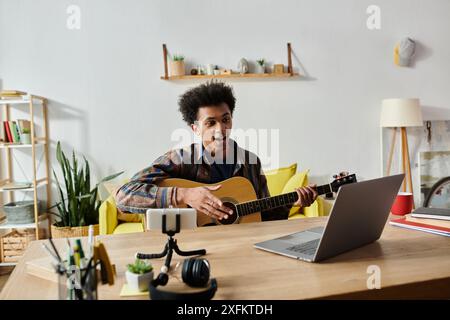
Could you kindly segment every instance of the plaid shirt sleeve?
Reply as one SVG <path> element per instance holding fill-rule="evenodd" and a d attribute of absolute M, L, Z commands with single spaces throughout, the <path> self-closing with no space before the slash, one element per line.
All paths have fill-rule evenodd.
<path fill-rule="evenodd" d="M 181 169 L 182 163 L 176 150 L 171 150 L 154 161 L 152 165 L 146 168 L 134 175 L 131 181 L 120 187 L 116 193 L 115 197 L 117 208 L 124 212 L 139 213 L 145 213 L 148 208 L 166 208 L 172 206 L 176 207 L 176 187 L 159 187 L 155 184 L 164 179 L 178 176 Z"/>

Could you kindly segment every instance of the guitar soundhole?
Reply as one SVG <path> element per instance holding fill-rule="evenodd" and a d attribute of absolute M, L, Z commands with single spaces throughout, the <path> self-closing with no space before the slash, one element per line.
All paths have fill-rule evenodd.
<path fill-rule="evenodd" d="M 224 206 L 233 210 L 233 214 L 230 215 L 229 214 L 227 219 L 223 218 L 222 220 L 217 220 L 218 223 L 223 225 L 227 225 L 235 223 L 238 219 L 239 218 L 238 215 L 236 207 L 233 203 L 229 202 L 223 202 L 223 204 Z"/>

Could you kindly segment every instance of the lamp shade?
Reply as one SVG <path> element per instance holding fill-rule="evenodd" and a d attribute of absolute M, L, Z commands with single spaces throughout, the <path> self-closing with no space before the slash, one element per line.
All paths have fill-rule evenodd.
<path fill-rule="evenodd" d="M 422 114 L 420 106 L 420 101 L 416 98 L 412 98 L 408 99 L 386 99 L 382 101 L 382 106 L 380 120 L 380 127 L 404 127 L 421 126 L 423 125 Z"/>

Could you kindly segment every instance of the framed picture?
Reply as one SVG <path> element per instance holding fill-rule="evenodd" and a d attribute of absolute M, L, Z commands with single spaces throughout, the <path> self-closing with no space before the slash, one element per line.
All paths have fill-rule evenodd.
<path fill-rule="evenodd" d="M 433 185 L 439 180 L 444 177 L 450 176 L 450 151 L 427 151 L 419 153 L 419 171 L 421 204 L 428 194 Z"/>

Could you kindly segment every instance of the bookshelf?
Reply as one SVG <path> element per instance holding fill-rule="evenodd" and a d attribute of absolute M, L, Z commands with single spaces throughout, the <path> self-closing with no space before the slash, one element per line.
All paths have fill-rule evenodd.
<path fill-rule="evenodd" d="M 216 79 L 214 78 L 223 79 L 252 79 L 256 80 L 261 79 L 289 79 L 295 78 L 300 76 L 300 74 L 295 72 L 294 71 L 292 63 L 292 52 L 291 43 L 287 43 L 287 56 L 288 60 L 287 67 L 287 72 L 281 73 L 246 73 L 242 74 L 238 73 L 225 74 L 209 75 L 201 74 L 203 75 L 190 75 L 190 74 L 174 76 L 169 75 L 168 64 L 168 52 L 166 44 L 163 44 L 164 75 L 160 77 L 162 81 L 163 80 L 173 81 L 174 80 L 184 80 L 207 79 Z"/>
<path fill-rule="evenodd" d="M 8 223 L 7 219 L 0 220 L 0 233 L 4 233 L 16 229 L 30 229 L 34 230 L 36 239 L 40 239 L 43 234 L 41 230 L 45 229 L 50 230 L 50 218 L 47 212 L 51 202 L 51 191 L 49 161 L 48 123 L 47 106 L 47 99 L 36 95 L 24 95 L 22 96 L 5 98 L 0 96 L 0 113 L 1 117 L 2 139 L 0 143 L 0 161 L 5 162 L 0 164 L 0 191 L 1 199 L 0 203 L 1 207 L 7 202 L 14 202 L 17 192 L 27 193 L 32 192 L 32 200 L 34 203 L 34 222 L 24 224 Z M 18 142 L 10 143 L 5 135 L 4 121 L 13 121 L 16 119 L 11 119 L 11 108 L 25 108 L 30 125 L 30 131 L 31 137 L 29 145 Z M 17 184 L 14 180 L 14 170 L 13 153 L 16 149 L 20 149 L 24 152 L 31 152 L 31 178 L 28 184 Z M 40 214 L 38 202 L 38 190 L 45 187 L 47 207 L 47 211 Z M 37 161 L 38 153 L 42 156 L 43 162 L 45 166 L 44 170 L 45 173 L 43 177 L 38 177 L 38 165 Z M 42 118 L 42 136 L 36 136 L 36 121 L 40 115 Z M 4 262 L 0 256 L 0 266 L 14 266 L 15 262 Z"/>

